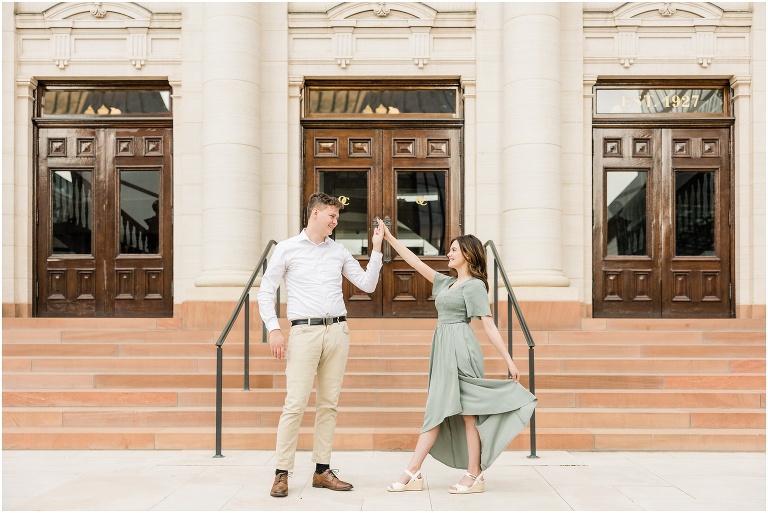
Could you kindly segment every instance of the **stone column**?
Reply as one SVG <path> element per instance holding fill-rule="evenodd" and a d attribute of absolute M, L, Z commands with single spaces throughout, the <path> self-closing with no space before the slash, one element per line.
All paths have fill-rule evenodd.
<path fill-rule="evenodd" d="M 195 286 L 243 286 L 257 264 L 261 235 L 261 204 L 260 193 L 261 171 L 260 82 L 260 38 L 259 3 L 205 3 L 203 10 L 202 103 L 202 159 L 203 163 L 202 194 L 202 274 L 195 281 Z"/>
<path fill-rule="evenodd" d="M 731 80 L 731 87 L 733 91 L 733 114 L 736 119 L 734 130 L 734 165 L 733 182 L 731 186 L 734 190 L 735 204 L 733 208 L 735 216 L 735 258 L 733 264 L 735 268 L 734 299 L 738 317 L 749 317 L 747 311 L 755 302 L 755 286 L 758 281 L 764 281 L 764 266 L 754 266 L 753 254 L 755 240 L 758 236 L 754 224 L 756 220 L 753 202 L 753 188 L 759 185 L 760 178 L 753 172 L 752 136 L 752 92 L 751 76 L 734 76 Z M 764 178 L 761 189 L 765 190 Z M 764 208 L 764 201 L 757 204 L 763 203 L 760 208 Z"/>
<path fill-rule="evenodd" d="M 503 33 L 503 164 L 502 235 L 504 264 L 513 285 L 533 287 L 567 287 L 569 283 L 562 270 L 561 144 L 561 92 L 560 3 L 505 3 Z"/>

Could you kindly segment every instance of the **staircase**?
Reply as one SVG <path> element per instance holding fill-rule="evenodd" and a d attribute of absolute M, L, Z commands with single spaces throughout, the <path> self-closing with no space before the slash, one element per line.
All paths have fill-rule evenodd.
<path fill-rule="evenodd" d="M 583 319 L 579 330 L 532 331 L 536 342 L 537 450 L 615 451 L 624 450 L 765 451 L 765 319 L 658 320 L 644 319 Z M 215 449 L 216 327 L 226 322 L 191 321 L 178 319 L 3 319 L 3 449 L 210 449 Z M 334 448 L 341 450 L 412 450 L 423 420 L 431 336 L 436 319 L 351 319 L 352 343 L 341 397 Z M 223 452 L 233 449 L 274 449 L 276 428 L 285 394 L 284 362 L 275 360 L 261 341 L 260 323 L 254 322 L 250 347 L 250 391 L 243 390 L 243 327 L 240 319 L 224 344 Z M 505 379 L 506 369 L 478 324 L 485 360 L 486 377 Z M 515 331 L 513 355 L 527 387 L 528 351 L 521 333 Z M 311 448 L 314 395 L 303 419 L 298 448 Z M 529 434 L 527 428 L 508 448 L 529 450 Z"/>

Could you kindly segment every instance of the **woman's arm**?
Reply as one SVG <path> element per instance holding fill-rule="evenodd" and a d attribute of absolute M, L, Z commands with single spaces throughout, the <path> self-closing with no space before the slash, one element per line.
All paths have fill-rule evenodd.
<path fill-rule="evenodd" d="M 508 367 L 510 373 L 514 381 L 519 381 L 519 372 L 511 357 L 495 324 L 491 316 L 483 316 L 482 321 L 483 327 L 491 342 L 505 361 Z"/>
<path fill-rule="evenodd" d="M 420 260 L 416 255 L 397 239 L 394 237 L 381 219 L 377 219 L 379 227 L 384 230 L 384 240 L 388 242 L 397 253 L 412 267 L 431 283 L 433 284 L 436 271 Z"/>

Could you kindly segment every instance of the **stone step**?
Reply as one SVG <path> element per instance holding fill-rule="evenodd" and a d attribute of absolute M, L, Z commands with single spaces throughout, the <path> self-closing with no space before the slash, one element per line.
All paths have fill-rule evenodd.
<path fill-rule="evenodd" d="M 661 427 L 675 429 L 690 428 L 765 429 L 765 409 L 743 409 L 734 414 L 734 409 L 698 408 L 660 408 L 651 410 L 640 408 L 585 408 L 579 409 L 538 407 L 536 413 L 537 425 L 549 427 L 591 427 L 656 428 Z M 179 407 L 175 408 L 147 407 L 138 412 L 133 407 L 111 408 L 72 408 L 30 407 L 6 411 L 3 416 L 3 426 L 24 427 L 62 426 L 67 427 L 208 427 L 215 424 L 215 411 L 205 407 Z M 339 407 L 337 427 L 397 427 L 410 428 L 422 425 L 424 413 L 423 407 L 346 407 Z M 223 407 L 222 422 L 224 427 L 277 427 L 282 407 Z M 309 405 L 300 424 L 306 427 L 314 426 L 315 408 Z"/>
<path fill-rule="evenodd" d="M 670 331 L 717 331 L 732 332 L 741 330 L 750 331 L 760 331 L 765 332 L 766 326 L 766 318 L 720 319 L 632 319 L 628 318 L 618 319 L 606 319 L 586 318 L 581 321 L 581 330 L 590 331 L 602 330 L 619 331 L 651 331 L 655 330 Z"/>
<path fill-rule="evenodd" d="M 765 332 L 756 330 L 742 331 L 704 331 L 700 330 L 684 331 L 593 331 L 533 331 L 531 335 L 536 345 L 551 344 L 618 344 L 622 345 L 651 344 L 704 344 L 765 345 Z M 191 331 L 138 329 L 118 330 L 3 330 L 4 343 L 130 343 L 215 343 L 219 337 L 219 332 L 208 330 Z M 398 329 L 386 330 L 358 329 L 352 330 L 350 340 L 352 344 L 431 344 L 433 329 L 411 330 Z M 230 331 L 224 346 L 243 343 L 245 337 L 243 331 Z M 521 331 L 514 331 L 512 337 L 515 345 L 526 346 L 526 341 Z M 254 345 L 263 343 L 262 331 L 251 331 L 250 343 Z M 474 332 L 480 342 L 487 342 L 488 338 L 483 330 L 475 326 Z M 507 331 L 501 330 L 502 339 L 507 342 Z"/>
<path fill-rule="evenodd" d="M 603 390 L 559 389 L 537 389 L 535 393 L 539 400 L 539 407 L 552 408 L 569 408 L 573 411 L 584 408 L 645 408 L 649 409 L 666 408 L 765 409 L 766 395 L 764 388 L 756 390 L 704 390 L 686 391 L 651 389 Z M 4 411 L 16 407 L 177 407 L 198 407 L 215 408 L 215 390 L 211 388 L 172 390 L 104 389 L 92 390 L 4 390 L 2 394 Z M 342 388 L 339 403 L 341 407 L 425 407 L 427 393 L 425 388 L 405 389 L 388 389 Z M 242 390 L 242 380 L 239 389 L 229 388 L 223 389 L 222 402 L 224 407 L 282 407 L 286 394 L 285 388 Z M 314 404 L 315 396 L 314 391 L 309 397 L 309 405 Z"/>
<path fill-rule="evenodd" d="M 18 330 L 90 330 L 97 331 L 120 330 L 164 330 L 205 331 L 222 330 L 232 311 L 232 305 L 225 307 L 221 322 L 205 322 L 203 314 L 196 319 L 166 318 L 157 319 L 103 318 L 3 318 L 3 331 Z M 726 331 L 730 332 L 744 330 L 765 331 L 767 321 L 763 318 L 725 319 L 600 319 L 586 318 L 581 320 L 581 329 L 585 331 L 712 331 Z M 396 318 L 348 318 L 350 329 L 387 330 L 399 329 L 416 330 L 433 330 L 437 322 L 435 318 L 412 319 Z M 257 306 L 253 302 L 251 310 L 251 329 L 255 332 L 261 330 L 261 324 Z M 233 331 L 243 331 L 244 322 L 241 314 L 233 327 Z M 282 328 L 286 329 L 290 326 L 286 318 L 279 319 Z M 502 328 L 507 329 L 503 323 Z"/>
<path fill-rule="evenodd" d="M 580 330 L 573 328 L 532 332 L 535 343 L 538 447 L 543 450 L 765 450 L 765 319 L 674 320 L 666 319 L 583 319 Z M 210 449 L 214 448 L 216 341 L 223 323 L 211 324 L 209 312 L 200 312 L 200 319 L 3 319 L 3 448 L 55 449 L 118 448 Z M 412 450 L 422 422 L 431 341 L 436 319 L 349 319 L 352 332 L 349 362 L 341 395 L 335 448 Z M 224 344 L 224 448 L 274 449 L 276 427 L 285 397 L 284 361 L 275 360 L 261 341 L 261 324 L 253 322 L 250 334 L 250 390 L 243 391 L 244 327 L 240 319 Z M 506 379 L 506 368 L 480 326 L 472 323 L 484 353 L 487 378 Z M 513 355 L 527 387 L 528 348 L 520 330 L 513 331 Z M 311 448 L 314 393 L 302 424 L 299 447 Z M 509 447 L 524 451 L 529 445 L 527 429 Z M 229 316 L 222 307 L 214 316 Z"/>
<path fill-rule="evenodd" d="M 576 373 L 540 374 L 536 374 L 536 385 L 542 389 L 635 389 L 639 388 L 656 389 L 712 389 L 751 390 L 765 388 L 765 375 L 744 373 L 708 374 L 680 374 Z M 36 388 L 71 389 L 98 388 L 171 389 L 216 387 L 216 374 L 170 372 L 158 373 L 36 373 L 4 373 L 2 382 L 4 390 Z M 345 372 L 343 387 L 349 388 L 427 388 L 428 377 L 425 372 Z M 284 388 L 286 378 L 284 374 L 251 372 L 249 385 L 253 388 Z M 223 374 L 223 386 L 228 388 L 241 387 L 242 376 L 234 374 Z M 490 379 L 507 379 L 506 374 L 487 372 L 486 377 Z M 525 374 L 521 379 L 521 383 L 528 387 L 528 378 Z"/>
<path fill-rule="evenodd" d="M 540 356 L 535 359 L 537 373 L 574 372 L 584 372 L 687 373 L 766 373 L 765 360 L 722 358 L 655 358 L 633 359 L 604 357 L 574 358 L 565 359 Z M 7 372 L 111 372 L 160 371 L 189 372 L 196 371 L 207 373 L 216 372 L 216 360 L 211 358 L 167 357 L 50 357 L 3 357 L 3 369 Z M 425 356 L 407 358 L 391 357 L 350 357 L 345 368 L 349 372 L 427 372 L 429 359 Z M 250 356 L 250 372 L 284 372 L 285 361 L 268 356 Z M 227 357 L 223 359 L 224 373 L 243 372 L 244 361 L 242 357 Z M 490 357 L 484 363 L 486 372 L 503 373 L 506 364 L 499 358 Z M 527 353 L 513 358 L 523 373 L 527 373 L 528 367 Z"/>
<path fill-rule="evenodd" d="M 537 428 L 536 444 L 539 451 L 558 450 L 587 451 L 663 450 L 672 451 L 745 451 L 760 452 L 765 449 L 765 429 L 711 429 Z M 122 427 L 104 428 L 52 427 L 26 428 L 4 427 L 3 450 L 28 449 L 135 449 L 210 450 L 213 456 L 215 447 L 215 431 L 213 427 L 197 428 L 138 428 Z M 387 450 L 412 451 L 420 430 L 417 426 L 404 432 L 402 428 L 379 428 L 338 428 L 335 433 L 334 450 Z M 275 450 L 275 428 L 240 427 L 222 430 L 222 455 L 228 450 Z M 507 450 L 530 450 L 529 434 L 527 428 L 508 445 Z M 313 441 L 312 428 L 299 428 L 298 450 L 311 450 Z"/>
<path fill-rule="evenodd" d="M 720 358 L 765 359 L 765 345 L 758 345 L 650 344 L 614 344 L 609 346 L 586 344 L 550 344 L 537 345 L 534 351 L 535 358 L 543 357 L 548 358 L 599 358 L 603 355 L 612 358 Z M 105 343 L 32 343 L 2 344 L 2 355 L 6 357 L 52 357 L 57 356 L 90 357 L 115 356 L 128 357 L 204 357 L 216 358 L 216 344 L 190 343 Z M 429 357 L 431 347 L 427 344 L 351 344 L 349 357 Z M 243 356 L 244 348 L 242 344 L 232 344 L 221 349 L 224 357 Z M 251 344 L 249 348 L 252 356 L 269 356 L 269 347 L 263 344 Z M 498 358 L 498 352 L 489 344 L 480 344 L 486 358 Z M 513 358 L 524 357 L 528 354 L 528 346 L 514 346 L 512 353 Z"/>

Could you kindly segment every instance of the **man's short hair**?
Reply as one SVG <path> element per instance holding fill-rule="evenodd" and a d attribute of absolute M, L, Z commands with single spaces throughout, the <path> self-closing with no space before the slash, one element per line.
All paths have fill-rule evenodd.
<path fill-rule="evenodd" d="M 336 198 L 324 192 L 313 193 L 309 198 L 307 209 L 307 219 L 311 218 L 312 211 L 316 208 L 321 209 L 327 206 L 335 206 L 340 210 L 344 208 L 344 205 Z"/>

